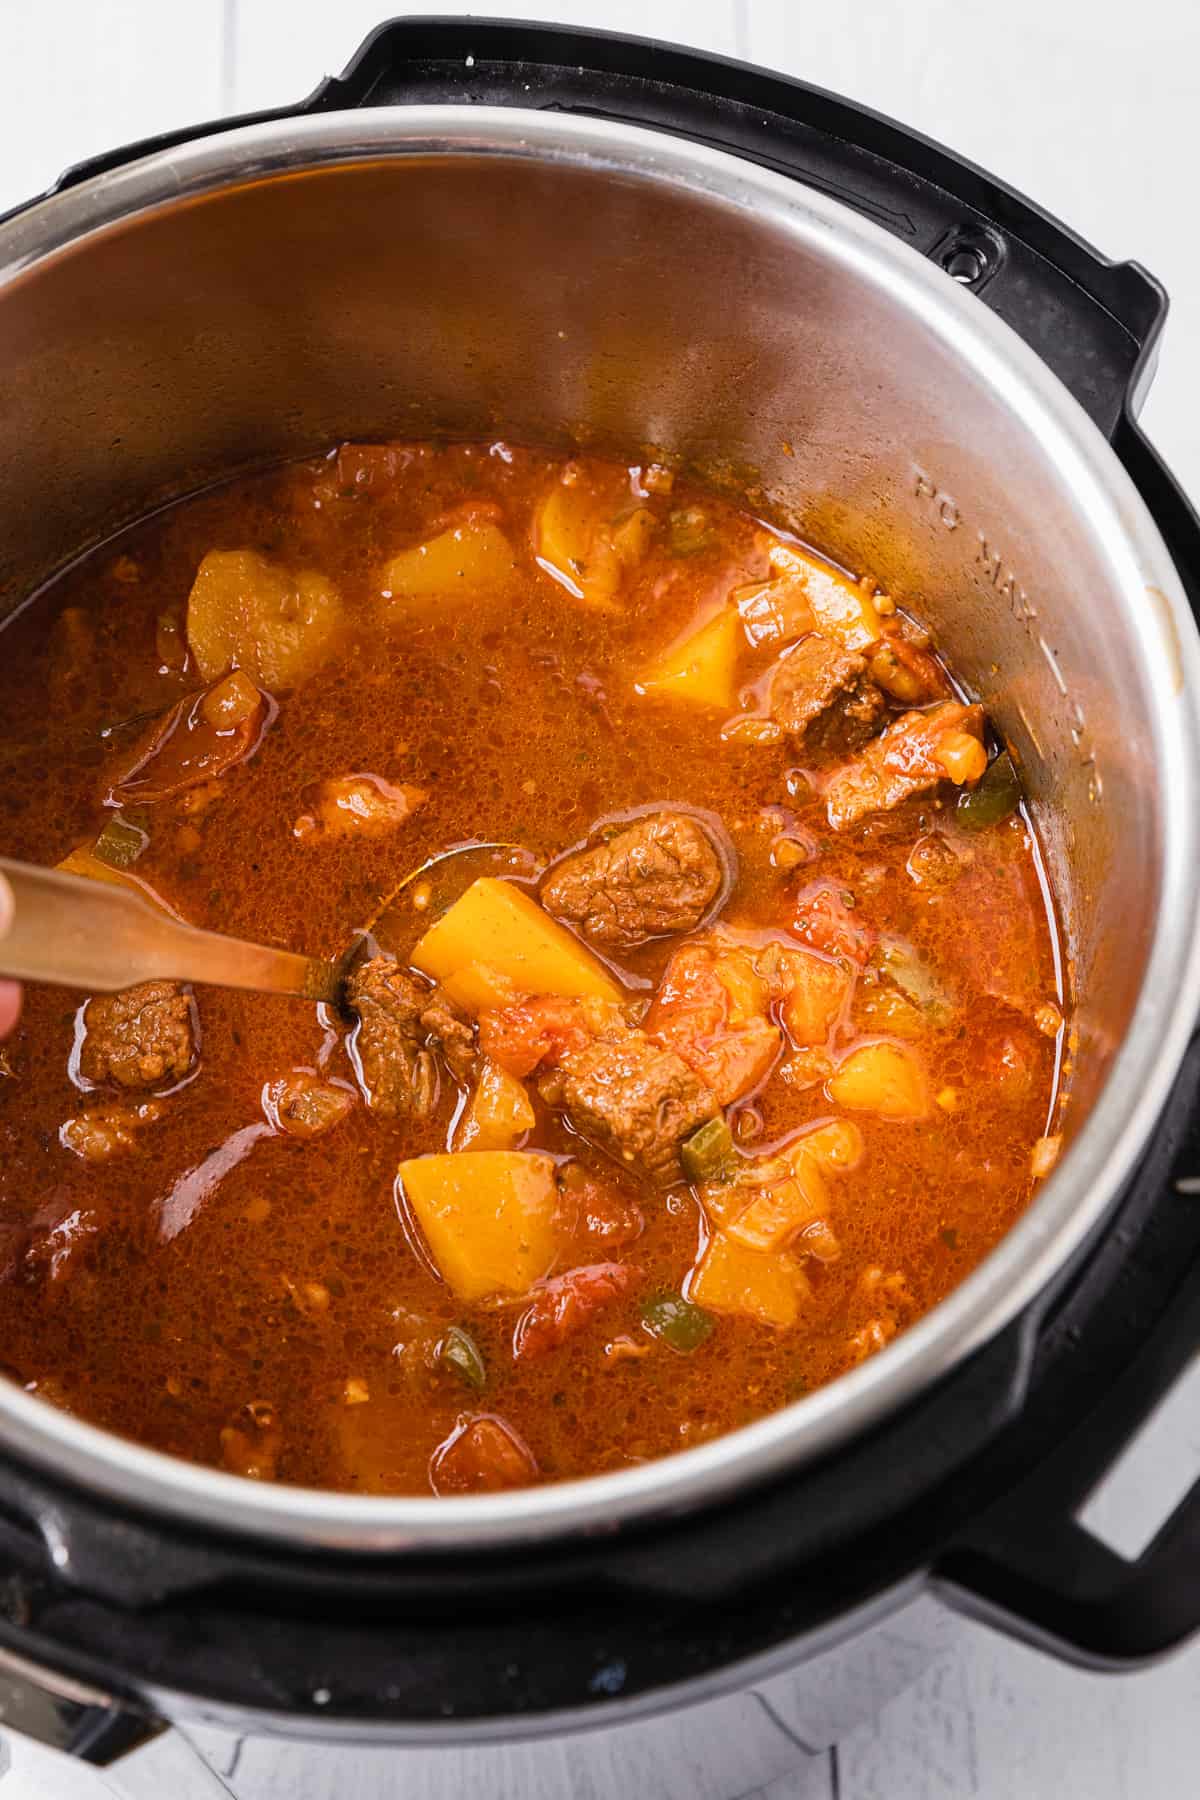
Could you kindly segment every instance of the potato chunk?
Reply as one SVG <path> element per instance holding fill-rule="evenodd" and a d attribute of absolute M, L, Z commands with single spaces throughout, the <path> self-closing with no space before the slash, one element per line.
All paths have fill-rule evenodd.
<path fill-rule="evenodd" d="M 833 1261 L 840 1253 L 839 1242 L 829 1222 L 832 1200 L 827 1178 L 844 1175 L 857 1164 L 864 1150 L 862 1135 L 852 1121 L 832 1120 L 808 1129 L 772 1156 L 741 1164 L 732 1180 L 706 1182 L 699 1192 L 707 1214 L 728 1237 L 750 1249 L 774 1251 L 791 1247 L 820 1261 Z"/>
<path fill-rule="evenodd" d="M 190 650 L 204 679 L 209 682 L 237 667 L 248 670 L 260 684 L 272 690 L 293 687 L 313 674 L 330 656 L 346 626 L 345 611 L 338 590 L 317 571 L 305 570 L 293 573 L 251 550 L 210 551 L 200 563 L 187 603 L 187 636 Z"/>
<path fill-rule="evenodd" d="M 852 1121 L 834 1119 L 807 1130 L 789 1150 L 789 1154 L 802 1154 L 813 1159 L 825 1174 L 837 1175 L 852 1171 L 862 1159 L 865 1147 L 861 1131 Z"/>
<path fill-rule="evenodd" d="M 852 1111 L 873 1112 L 886 1120 L 918 1120 L 927 1116 L 929 1109 L 928 1083 L 921 1063 L 911 1051 L 898 1044 L 878 1042 L 863 1045 L 842 1059 L 835 1073 L 826 1084 L 829 1096 L 835 1103 Z"/>
<path fill-rule="evenodd" d="M 815 1158 L 799 1155 L 793 1159 L 793 1174 L 763 1187 L 725 1228 L 729 1237 L 749 1248 L 764 1250 L 779 1250 L 805 1228 L 826 1220 L 830 1206 L 830 1194 Z"/>
<path fill-rule="evenodd" d="M 741 1314 L 782 1329 L 795 1324 L 801 1299 L 809 1294 L 808 1282 L 797 1262 L 786 1252 L 769 1252 L 742 1245 L 722 1232 L 715 1233 L 687 1284 L 687 1297 L 696 1304 L 716 1313 Z"/>
<path fill-rule="evenodd" d="M 514 995 L 592 996 L 616 1002 L 620 997 L 618 988 L 592 953 L 569 932 L 550 918 L 526 891 L 509 882 L 493 877 L 480 877 L 419 940 L 412 954 L 413 965 L 439 982 L 452 1000 L 471 1014 L 497 1002 L 495 996 L 508 983 Z M 481 967 L 488 977 L 481 983 L 474 974 Z"/>
<path fill-rule="evenodd" d="M 740 634 L 740 621 L 736 611 L 726 606 L 695 632 L 672 645 L 646 668 L 635 683 L 636 691 L 643 694 L 659 694 L 727 711 L 732 708 L 735 698 L 735 670 Z"/>
<path fill-rule="evenodd" d="M 423 1156 L 400 1163 L 398 1174 L 407 1200 L 439 1273 L 459 1298 L 469 1301 L 497 1293 L 522 1294 L 549 1273 L 558 1247 L 556 1230 L 557 1188 L 553 1158 L 543 1153 L 490 1150 Z"/>
<path fill-rule="evenodd" d="M 512 546 L 498 526 L 486 517 L 471 516 L 430 539 L 399 552 L 383 567 L 381 589 L 389 614 L 403 617 L 419 604 L 445 598 L 476 599 L 481 593 L 503 591 L 510 585 L 515 567 Z"/>
<path fill-rule="evenodd" d="M 654 515 L 634 496 L 628 470 L 568 463 L 537 509 L 533 529 L 533 549 L 540 566 L 574 597 L 600 610 L 613 610 L 626 576 L 645 554 L 654 531 Z"/>
<path fill-rule="evenodd" d="M 535 1117 L 533 1106 L 523 1082 L 497 1064 L 486 1058 L 482 1061 L 474 1090 L 457 1132 L 455 1142 L 455 1150 L 510 1150 L 524 1134 L 534 1127 Z"/>

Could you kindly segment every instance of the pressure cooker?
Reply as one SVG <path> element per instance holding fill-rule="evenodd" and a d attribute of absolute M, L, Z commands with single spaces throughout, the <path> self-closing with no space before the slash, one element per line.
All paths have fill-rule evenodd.
<path fill-rule="evenodd" d="M 9 1683 L 57 1695 L 64 1739 L 95 1760 L 112 1756 L 155 1716 L 423 1743 L 556 1733 L 672 1707 L 809 1658 L 924 1590 L 1085 1663 L 1123 1667 L 1171 1648 L 1200 1624 L 1200 1488 L 1188 1494 L 1137 1560 L 1125 1560 L 1078 1523 L 1079 1506 L 1186 1364 L 1200 1335 L 1200 641 L 1200 532 L 1195 514 L 1137 425 L 1166 311 L 1165 293 L 1136 263 L 1113 263 L 1000 181 L 913 132 L 831 94 L 732 62 L 603 33 L 477 21 L 412 18 L 385 25 L 302 105 L 171 134 L 94 159 L 0 222 L 0 608 L 14 608 L 69 557 L 175 494 L 345 438 L 486 434 L 620 452 L 652 445 L 854 567 L 912 591 L 953 664 L 1018 753 L 1065 932 L 1074 1022 L 1064 1156 L 1019 1224 L 947 1300 L 868 1363 L 771 1417 L 661 1462 L 519 1492 L 445 1500 L 359 1496 L 246 1481 L 145 1450 L 0 1383 L 0 1661 Z"/>

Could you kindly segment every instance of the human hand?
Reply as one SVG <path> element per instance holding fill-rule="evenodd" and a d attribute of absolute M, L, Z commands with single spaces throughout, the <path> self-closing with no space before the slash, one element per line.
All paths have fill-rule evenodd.
<path fill-rule="evenodd" d="M 19 1015 L 21 1003 L 21 986 L 15 982 L 0 979 L 0 1038 L 7 1036 L 13 1028 Z M 14 904 L 11 888 L 7 880 L 0 875 L 0 938 L 7 934 L 13 918 Z"/>

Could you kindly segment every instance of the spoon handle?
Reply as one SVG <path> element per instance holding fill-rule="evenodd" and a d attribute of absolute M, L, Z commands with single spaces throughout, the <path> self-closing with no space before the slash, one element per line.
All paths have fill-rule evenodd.
<path fill-rule="evenodd" d="M 0 941 L 0 975 L 52 983 L 93 992 L 117 991 L 151 979 L 169 979 L 290 995 L 314 1001 L 335 999 L 339 975 L 333 964 L 191 927 L 167 914 L 128 887 L 0 858 L 0 871 L 13 889 L 13 923 Z"/>

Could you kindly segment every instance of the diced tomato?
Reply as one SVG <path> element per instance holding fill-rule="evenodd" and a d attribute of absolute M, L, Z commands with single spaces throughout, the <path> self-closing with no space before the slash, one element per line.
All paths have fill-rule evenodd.
<path fill-rule="evenodd" d="M 691 1058 L 691 1066 L 706 1079 L 722 1106 L 729 1105 L 751 1091 L 768 1073 L 780 1048 L 780 1036 L 777 1028 L 767 1019 L 755 1019 L 711 1044 L 700 1056 Z"/>
<path fill-rule="evenodd" d="M 437 1448 L 430 1460 L 429 1479 L 434 1492 L 439 1495 L 500 1490 L 523 1486 L 536 1480 L 539 1471 L 533 1454 L 511 1426 L 497 1415 L 461 1415 L 454 1430 Z"/>
<path fill-rule="evenodd" d="M 623 1295 L 632 1284 L 636 1271 L 621 1263 L 607 1262 L 573 1270 L 543 1283 L 519 1320 L 514 1334 L 513 1355 L 516 1360 L 534 1358 L 549 1352 L 582 1327 L 597 1312 Z"/>
<path fill-rule="evenodd" d="M 616 1009 L 602 1001 L 545 996 L 479 1014 L 479 1040 L 482 1053 L 515 1077 L 524 1078 L 542 1066 L 553 1066 L 569 1051 L 585 1047 L 616 1015 Z"/>
<path fill-rule="evenodd" d="M 644 1228 L 644 1217 L 635 1200 L 617 1191 L 609 1182 L 598 1179 L 578 1163 L 571 1163 L 559 1171 L 559 1214 L 564 1237 L 590 1249 L 617 1250 L 637 1240 Z"/>
<path fill-rule="evenodd" d="M 656 1034 L 668 1026 L 675 1012 L 686 1012 L 697 1034 L 715 1034 L 729 1021 L 730 995 L 717 976 L 715 955 L 709 947 L 698 943 L 684 946 L 675 953 L 666 967 L 657 994 L 646 1019 L 646 1029 Z"/>
<path fill-rule="evenodd" d="M 824 1044 L 831 1026 L 842 1008 L 851 984 L 851 977 L 843 965 L 811 950 L 792 949 L 770 944 L 759 959 L 759 967 L 767 980 L 792 1044 L 799 1048 Z"/>
<path fill-rule="evenodd" d="M 753 954 L 743 946 L 697 943 L 684 945 L 672 957 L 644 1023 L 646 1033 L 675 1052 L 704 1079 L 724 1107 L 748 1092 L 766 1075 L 781 1045 L 780 1032 L 767 1016 L 768 990 L 755 968 Z"/>
<path fill-rule="evenodd" d="M 155 723 L 136 748 L 127 766 L 114 778 L 104 799 L 108 805 L 148 804 L 163 801 L 211 781 L 252 753 L 261 738 L 268 700 L 241 670 L 235 670 L 198 695 L 186 697 Z"/>
<path fill-rule="evenodd" d="M 819 883 L 802 889 L 796 900 L 792 928 L 795 935 L 814 948 L 836 957 L 842 957 L 861 966 L 865 965 L 877 940 L 878 932 L 855 917 L 842 891 L 827 883 Z"/>

